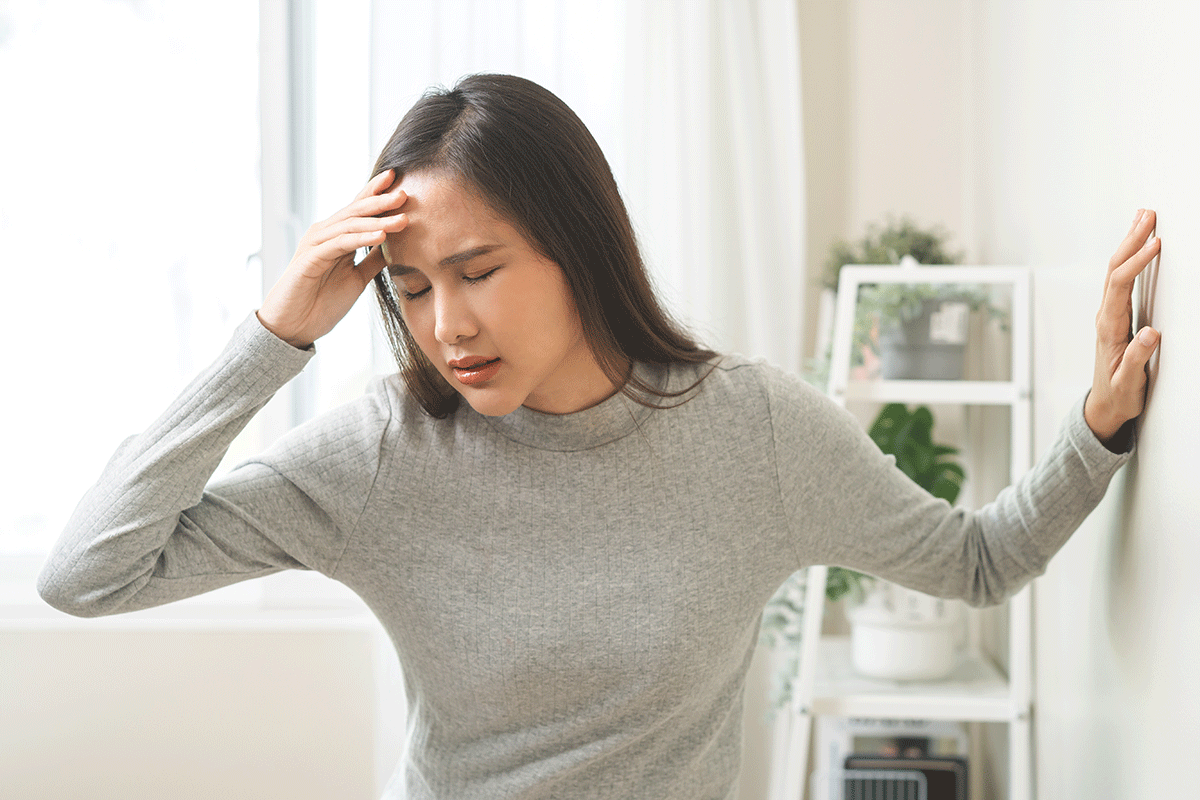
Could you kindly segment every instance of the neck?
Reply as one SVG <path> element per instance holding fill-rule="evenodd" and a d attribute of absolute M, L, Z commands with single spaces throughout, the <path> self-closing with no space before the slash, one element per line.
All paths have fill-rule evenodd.
<path fill-rule="evenodd" d="M 613 381 L 605 372 L 591 351 L 587 351 L 567 364 L 551 389 L 530 395 L 523 406 L 542 413 L 559 415 L 573 413 L 596 406 L 616 394 L 624 384 L 624 379 L 619 383 Z M 628 362 L 622 365 L 621 373 L 628 377 L 630 366 Z"/>

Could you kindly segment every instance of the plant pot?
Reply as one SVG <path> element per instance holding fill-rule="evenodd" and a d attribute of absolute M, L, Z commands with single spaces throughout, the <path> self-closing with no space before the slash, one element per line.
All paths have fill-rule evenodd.
<path fill-rule="evenodd" d="M 950 298 L 923 300 L 920 314 L 911 319 L 896 321 L 885 326 L 881 332 L 879 340 L 882 378 L 889 379 L 956 380 L 962 378 L 970 306 L 966 302 Z"/>
<path fill-rule="evenodd" d="M 856 671 L 867 677 L 894 680 L 936 680 L 946 677 L 958 663 L 962 618 L 957 607 L 940 599 L 879 580 L 861 604 L 850 608 L 847 613 L 851 626 L 852 663 Z"/>

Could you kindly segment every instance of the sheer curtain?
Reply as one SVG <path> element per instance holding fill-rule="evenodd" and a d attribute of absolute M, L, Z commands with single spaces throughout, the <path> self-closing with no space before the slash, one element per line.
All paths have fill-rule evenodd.
<path fill-rule="evenodd" d="M 718 348 L 763 356 L 788 369 L 800 368 L 803 297 L 803 180 L 798 29 L 795 5 L 791 0 L 755 0 L 737 3 L 714 1 L 639 3 L 628 24 L 625 123 L 629 160 L 622 179 L 650 261 L 672 304 L 695 321 Z"/>
<path fill-rule="evenodd" d="M 648 263 L 665 301 L 710 347 L 764 357 L 788 369 L 799 369 L 802 354 L 804 249 L 799 34 L 795 0 L 596 1 L 572 0 L 374 0 L 372 10 L 371 67 L 371 147 L 377 153 L 401 116 L 429 85 L 452 85 L 460 76 L 479 71 L 516 73 L 541 83 L 564 99 L 588 125 L 609 158 L 631 213 Z"/>

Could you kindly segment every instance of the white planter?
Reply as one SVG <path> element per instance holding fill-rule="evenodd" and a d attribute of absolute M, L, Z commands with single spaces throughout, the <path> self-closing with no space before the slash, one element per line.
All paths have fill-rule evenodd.
<path fill-rule="evenodd" d="M 947 676 L 958 663 L 962 623 L 962 615 L 958 606 L 949 602 L 882 581 L 877 581 L 862 604 L 850 608 L 847 613 L 851 626 L 852 663 L 856 671 L 867 677 L 896 680 L 937 680 Z"/>

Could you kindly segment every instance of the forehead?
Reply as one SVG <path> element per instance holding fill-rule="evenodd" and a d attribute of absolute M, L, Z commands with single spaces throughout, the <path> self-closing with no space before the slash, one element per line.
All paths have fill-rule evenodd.
<path fill-rule="evenodd" d="M 423 266 L 422 262 L 437 261 L 449 255 L 480 246 L 520 246 L 524 244 L 523 237 L 494 210 L 475 190 L 456 178 L 439 173 L 415 172 L 403 176 L 399 187 L 409 196 L 400 210 L 408 217 L 408 225 L 400 233 L 388 235 L 383 247 L 383 253 L 388 265 L 405 264 L 412 266 Z"/>
<path fill-rule="evenodd" d="M 475 189 L 458 177 L 439 172 L 417 171 L 402 176 L 399 186 L 409 196 L 403 210 L 411 215 L 432 212 L 480 217 L 497 216 Z"/>

